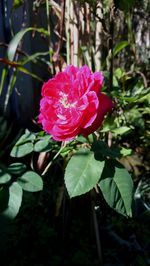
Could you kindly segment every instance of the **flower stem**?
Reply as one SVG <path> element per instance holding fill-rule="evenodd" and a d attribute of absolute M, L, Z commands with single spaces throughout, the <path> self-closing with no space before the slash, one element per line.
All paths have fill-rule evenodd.
<path fill-rule="evenodd" d="M 66 146 L 66 142 L 62 142 L 61 148 L 59 150 L 53 158 L 49 163 L 44 170 L 41 175 L 44 176 L 47 172 L 53 162 L 59 155 Z"/>

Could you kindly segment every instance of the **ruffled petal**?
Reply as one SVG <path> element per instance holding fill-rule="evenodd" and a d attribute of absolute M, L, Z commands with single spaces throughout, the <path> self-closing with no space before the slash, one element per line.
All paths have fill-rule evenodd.
<path fill-rule="evenodd" d="M 72 139 L 79 134 L 82 134 L 86 136 L 94 131 L 100 127 L 106 113 L 111 110 L 112 106 L 111 100 L 106 96 L 100 92 L 102 86 L 103 80 L 103 76 L 101 72 L 92 73 L 88 66 L 83 66 L 79 68 L 72 65 L 70 65 L 62 72 L 60 72 L 53 78 L 44 83 L 42 89 L 42 98 L 40 102 L 40 107 L 39 122 L 42 124 L 43 130 L 52 135 L 53 139 L 60 141 L 68 140 Z"/>

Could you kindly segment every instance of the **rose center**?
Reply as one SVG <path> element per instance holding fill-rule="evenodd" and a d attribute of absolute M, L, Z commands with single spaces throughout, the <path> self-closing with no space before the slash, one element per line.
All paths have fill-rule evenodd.
<path fill-rule="evenodd" d="M 65 108 L 75 107 L 76 106 L 76 102 L 70 103 L 68 100 L 68 96 L 66 94 L 62 94 L 64 95 L 60 98 L 60 102 L 63 106 Z"/>

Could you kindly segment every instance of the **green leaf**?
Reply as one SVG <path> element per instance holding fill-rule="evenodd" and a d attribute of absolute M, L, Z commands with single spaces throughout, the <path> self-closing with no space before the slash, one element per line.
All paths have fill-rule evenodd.
<path fill-rule="evenodd" d="M 126 75 L 126 72 L 121 68 L 117 68 L 114 72 L 115 77 L 119 80 L 124 76 Z"/>
<path fill-rule="evenodd" d="M 121 126 L 121 127 L 114 129 L 112 129 L 112 132 L 116 135 L 122 135 L 132 130 L 130 129 L 132 128 L 125 126 Z"/>
<path fill-rule="evenodd" d="M 24 67 L 23 66 L 19 66 L 18 65 L 17 70 L 30 76 L 38 80 L 43 82 L 43 79 L 42 79 L 38 76 L 30 71 Z"/>
<path fill-rule="evenodd" d="M 11 175 L 8 174 L 4 168 L 0 168 L 0 184 L 4 184 L 10 181 L 11 179 Z"/>
<path fill-rule="evenodd" d="M 19 7 L 22 5 L 23 5 L 24 1 L 25 0 L 14 0 L 13 3 L 13 8 L 17 9 Z"/>
<path fill-rule="evenodd" d="M 14 146 L 10 154 L 12 157 L 16 157 L 19 158 L 31 153 L 33 150 L 33 144 L 31 143 L 24 143 L 26 144 L 15 146 Z"/>
<path fill-rule="evenodd" d="M 122 95 L 119 96 L 120 100 L 123 100 L 130 103 L 135 102 L 138 100 L 138 97 L 132 96 L 134 97 L 126 96 L 120 96 Z"/>
<path fill-rule="evenodd" d="M 118 162 L 114 160 L 106 160 L 105 165 L 99 184 L 98 184 L 100 188 L 105 199 L 109 206 L 121 214 L 127 216 L 132 216 L 132 212 L 131 205 L 132 207 L 133 189 L 133 182 L 131 177 L 127 170 Z"/>
<path fill-rule="evenodd" d="M 9 44 L 7 52 L 7 56 L 10 61 L 13 61 L 16 53 L 17 48 L 21 40 L 26 33 L 30 31 L 36 31 L 40 33 L 42 33 L 46 35 L 49 35 L 47 31 L 42 28 L 34 28 L 31 27 L 24 29 L 18 32 L 13 38 Z"/>
<path fill-rule="evenodd" d="M 35 134 L 27 130 L 26 130 L 24 134 L 20 137 L 16 144 L 17 145 L 21 145 L 28 142 L 33 141 L 34 141 L 36 137 Z"/>
<path fill-rule="evenodd" d="M 22 135 L 13 148 L 10 154 L 13 157 L 18 157 L 16 158 L 22 157 L 32 152 L 33 150 L 33 141 L 35 140 L 36 136 L 32 133 L 28 131 L 26 131 L 25 134 Z"/>
<path fill-rule="evenodd" d="M 35 192 L 39 191 L 43 189 L 43 182 L 40 176 L 36 173 L 32 171 L 29 171 L 27 172 L 20 177 L 17 182 L 21 186 L 23 190 L 30 192 Z"/>
<path fill-rule="evenodd" d="M 8 183 L 11 179 L 11 175 L 8 171 L 6 166 L 2 164 L 0 164 L 0 185 L 2 185 Z"/>
<path fill-rule="evenodd" d="M 4 109 L 5 111 L 8 104 L 9 98 L 12 93 L 14 86 L 16 82 L 17 76 L 17 72 L 15 69 L 12 74 L 8 85 L 7 92 L 5 98 L 4 107 Z"/>
<path fill-rule="evenodd" d="M 114 48 L 113 51 L 113 55 L 114 57 L 121 51 L 126 47 L 129 45 L 128 41 L 123 41 L 119 42 Z"/>
<path fill-rule="evenodd" d="M 65 175 L 65 181 L 66 187 L 70 197 L 74 197 L 80 195 L 81 195 L 91 190 L 97 183 L 100 178 L 104 165 L 104 162 L 95 160 L 94 155 L 94 153 L 89 150 L 80 150 L 75 154 L 73 155 L 68 164 L 66 168 Z"/>
<path fill-rule="evenodd" d="M 19 211 L 21 205 L 22 199 L 22 189 L 17 182 L 14 182 L 9 188 L 9 196 L 8 205 L 6 209 L 7 210 L 5 210 L 0 214 L 4 217 L 9 218 L 7 219 L 11 219 L 15 218 Z"/>
<path fill-rule="evenodd" d="M 114 120 L 114 118 L 112 118 L 112 117 L 108 115 L 105 120 L 102 128 L 100 131 L 101 132 L 106 132 L 111 131 L 116 128 L 117 125 L 116 124 Z"/>
<path fill-rule="evenodd" d="M 120 152 L 122 155 L 122 156 L 126 157 L 124 156 L 128 156 L 132 155 L 133 151 L 132 149 L 122 147 Z"/>
<path fill-rule="evenodd" d="M 116 78 L 114 74 L 113 79 L 113 85 L 114 87 L 118 87 L 119 85 L 117 78 Z"/>
<path fill-rule="evenodd" d="M 48 136 L 44 136 L 43 139 L 41 139 L 34 144 L 34 151 L 38 152 L 47 151 L 51 150 L 52 148 L 52 144 L 51 146 L 50 139 L 52 137 Z"/>
<path fill-rule="evenodd" d="M 48 51 L 46 52 L 39 52 L 29 55 L 31 56 L 28 55 L 25 57 L 20 61 L 18 63 L 22 65 L 26 64 L 31 61 L 37 63 L 37 59 L 41 59 L 43 61 L 43 57 L 41 58 L 41 56 L 45 56 L 45 55 L 52 54 L 52 52 Z M 49 65 L 52 65 L 50 64 L 52 63 L 48 62 Z M 44 61 L 45 63 L 45 60 Z"/>
<path fill-rule="evenodd" d="M 81 135 L 80 134 L 77 138 L 77 141 L 80 143 L 86 143 L 87 141 L 87 139 Z"/>
<path fill-rule="evenodd" d="M 3 88 L 5 81 L 6 78 L 8 73 L 8 68 L 9 67 L 5 66 L 2 71 L 1 75 L 0 88 L 0 96 L 3 90 Z"/>
<path fill-rule="evenodd" d="M 108 146 L 105 142 L 101 141 L 95 141 L 92 146 L 92 150 L 94 151 L 95 158 L 98 160 L 103 158 L 106 157 L 117 158 L 121 157 L 120 149 L 119 148 L 109 147 Z"/>
<path fill-rule="evenodd" d="M 27 168 L 25 164 L 21 163 L 13 163 L 9 165 L 7 169 L 8 172 L 13 175 L 18 175 L 16 176 L 23 174 L 25 172 L 26 168 Z"/>
<path fill-rule="evenodd" d="M 141 112 L 138 109 L 137 111 L 137 107 L 135 106 L 136 107 L 131 109 L 130 107 L 130 111 L 126 112 L 124 112 L 124 114 L 126 118 L 126 119 L 128 122 L 129 123 L 133 126 L 138 127 L 142 129 L 144 129 L 145 125 L 145 122 L 143 117 L 142 116 Z"/>

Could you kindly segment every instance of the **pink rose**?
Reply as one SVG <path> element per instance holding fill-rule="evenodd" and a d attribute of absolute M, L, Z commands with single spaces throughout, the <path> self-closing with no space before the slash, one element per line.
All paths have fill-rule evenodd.
<path fill-rule="evenodd" d="M 101 126 L 103 120 L 106 113 L 112 109 L 112 101 L 105 95 L 100 92 L 101 86 L 102 88 L 103 77 L 102 73 L 98 72 L 92 73 L 87 65 L 83 66 L 79 68 L 69 65 L 63 72 L 59 72 L 55 77 L 49 80 L 43 85 L 42 90 L 42 98 L 40 102 L 40 108 L 39 121 L 42 125 L 44 130 L 48 133 L 52 135 L 53 139 L 60 141 L 72 140 L 76 135 L 81 134 L 87 136 L 96 130 Z"/>

